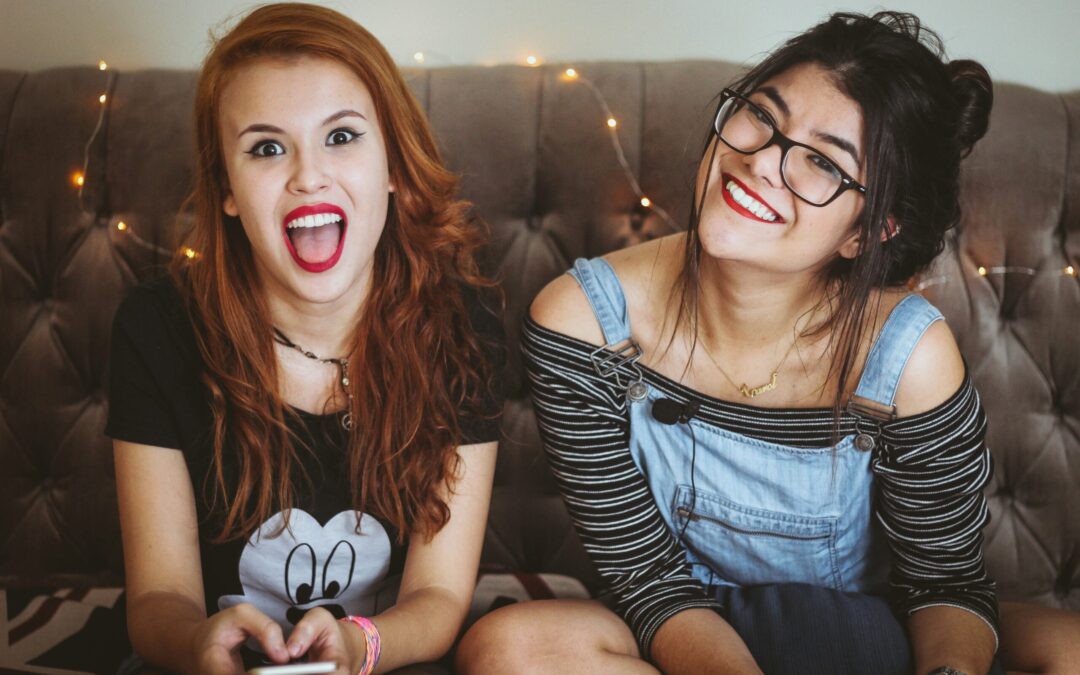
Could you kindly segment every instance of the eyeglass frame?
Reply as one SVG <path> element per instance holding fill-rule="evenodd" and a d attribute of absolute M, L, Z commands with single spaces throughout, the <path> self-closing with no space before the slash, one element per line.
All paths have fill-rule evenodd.
<path fill-rule="evenodd" d="M 724 88 L 712 123 L 712 132 L 732 150 L 743 155 L 751 155 L 777 144 L 781 149 L 780 176 L 783 183 L 795 197 L 814 207 L 824 207 L 831 203 L 846 191 L 854 189 L 865 196 L 867 189 L 845 171 L 825 153 L 809 145 L 791 139 L 779 131 L 771 115 L 746 97 L 729 88 Z M 797 146 L 807 149 L 827 160 L 840 173 L 841 181 L 835 193 L 827 200 L 819 204 L 812 202 L 798 193 L 788 182 L 784 170 L 789 149 Z M 751 151 L 744 151 L 731 145 L 723 136 L 720 130 L 720 114 L 725 104 L 734 97 L 762 114 L 773 131 L 772 136 L 761 146 Z"/>

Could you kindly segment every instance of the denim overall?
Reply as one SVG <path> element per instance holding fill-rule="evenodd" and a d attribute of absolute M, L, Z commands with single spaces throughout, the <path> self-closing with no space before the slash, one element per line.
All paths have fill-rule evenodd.
<path fill-rule="evenodd" d="M 870 436 L 847 435 L 835 447 L 799 448 L 754 439 L 691 417 L 688 423 L 663 424 L 654 418 L 651 410 L 658 399 L 667 398 L 686 403 L 683 392 L 665 390 L 666 382 L 653 376 L 644 381 L 633 359 L 623 359 L 638 376 L 637 391 L 628 390 L 631 454 L 673 536 L 680 537 L 696 577 L 710 587 L 800 583 L 837 590 L 879 594 L 886 590 L 889 556 L 886 537 L 873 518 L 874 475 L 871 462 L 882 447 Z M 902 300 L 890 314 L 869 356 L 854 397 L 891 410 L 899 378 L 912 350 L 928 327 L 943 316 L 920 296 L 912 295 Z M 607 350 L 632 338 L 625 298 L 617 277 L 607 261 L 578 259 L 570 273 L 580 283 L 603 330 Z M 856 415 L 862 431 L 874 422 Z M 746 405 L 747 415 L 757 411 Z"/>

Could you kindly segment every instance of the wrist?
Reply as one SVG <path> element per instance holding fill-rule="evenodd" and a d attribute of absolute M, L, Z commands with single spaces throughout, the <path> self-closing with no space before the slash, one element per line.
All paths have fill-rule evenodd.
<path fill-rule="evenodd" d="M 357 675 L 371 675 L 377 666 L 381 655 L 381 637 L 377 627 L 371 619 L 365 617 L 347 616 L 339 620 L 343 623 L 353 624 L 358 629 L 351 632 L 357 640 L 352 643 L 358 647 L 357 651 L 362 654 L 362 659 L 354 665 Z"/>

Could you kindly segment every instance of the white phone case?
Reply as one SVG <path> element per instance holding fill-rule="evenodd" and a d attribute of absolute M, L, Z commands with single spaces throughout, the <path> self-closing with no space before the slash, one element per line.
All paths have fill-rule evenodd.
<path fill-rule="evenodd" d="M 314 675 L 326 673 L 331 673 L 337 668 L 337 664 L 333 662 L 312 662 L 275 666 L 268 666 L 256 667 L 246 672 L 250 675 Z"/>

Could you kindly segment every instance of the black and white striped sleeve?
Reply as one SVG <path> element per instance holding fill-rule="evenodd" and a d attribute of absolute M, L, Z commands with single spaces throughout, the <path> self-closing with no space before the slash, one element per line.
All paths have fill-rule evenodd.
<path fill-rule="evenodd" d="M 721 608 L 719 604 L 708 598 L 702 585 L 693 577 L 683 551 L 663 521 L 645 481 L 633 461 L 629 449 L 629 424 L 623 392 L 594 372 L 588 357 L 591 348 L 544 328 L 527 318 L 521 340 L 539 427 L 549 463 L 581 540 L 616 601 L 616 611 L 632 629 L 644 657 L 649 659 L 651 642 L 660 625 L 677 613 L 693 607 Z"/>
<path fill-rule="evenodd" d="M 904 616 L 931 606 L 953 606 L 976 613 L 998 635 L 998 608 L 994 583 L 986 572 L 982 552 L 983 530 L 990 518 L 983 490 L 993 474 L 992 456 L 985 443 L 986 418 L 977 393 L 968 378 L 951 399 L 929 412 L 900 420 L 883 427 L 883 439 L 891 457 L 874 462 L 880 491 L 876 515 L 887 533 L 894 558 L 890 581 L 895 606 Z"/>

